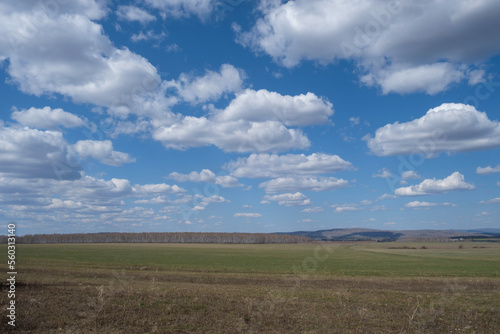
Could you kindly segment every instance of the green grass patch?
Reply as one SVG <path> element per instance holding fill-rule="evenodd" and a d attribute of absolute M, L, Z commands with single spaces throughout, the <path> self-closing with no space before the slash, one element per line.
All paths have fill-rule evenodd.
<path fill-rule="evenodd" d="M 461 243 L 465 246 L 460 250 L 457 243 L 370 243 L 350 244 L 336 243 L 330 244 L 254 245 L 175 244 L 86 244 L 18 245 L 18 256 L 19 266 L 29 265 L 63 266 L 69 268 L 126 268 L 137 269 L 145 267 L 152 270 L 246 273 L 279 274 L 289 274 L 306 273 L 312 275 L 372 276 L 441 276 L 500 277 L 500 245 L 495 243 L 481 243 L 482 248 L 473 248 L 477 243 Z"/>

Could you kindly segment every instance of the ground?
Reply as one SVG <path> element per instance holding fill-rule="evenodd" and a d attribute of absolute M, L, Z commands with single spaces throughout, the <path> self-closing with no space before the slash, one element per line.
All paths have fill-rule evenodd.
<path fill-rule="evenodd" d="M 500 326 L 500 244 L 475 242 L 451 243 L 318 243 L 283 245 L 138 244 L 91 244 L 17 245 L 18 270 L 16 292 L 16 332 L 23 333 L 415 333 L 499 333 Z M 1 309 L 6 310 L 7 289 L 0 294 Z M 0 329 L 11 330 L 4 317 Z"/>

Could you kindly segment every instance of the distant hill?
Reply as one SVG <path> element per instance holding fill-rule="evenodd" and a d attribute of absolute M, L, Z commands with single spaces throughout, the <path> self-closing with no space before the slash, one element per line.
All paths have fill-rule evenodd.
<path fill-rule="evenodd" d="M 500 239 L 500 229 L 494 229 L 490 228 L 470 230 L 383 230 L 359 228 L 346 228 L 344 229 L 333 229 L 313 231 L 306 231 L 286 232 L 290 235 L 305 236 L 315 240 L 332 240 L 345 241 L 354 240 L 358 241 L 367 240 L 387 241 L 396 240 L 402 240 L 429 239 L 457 239 L 461 238 L 468 239 L 476 239 L 496 237 Z"/>

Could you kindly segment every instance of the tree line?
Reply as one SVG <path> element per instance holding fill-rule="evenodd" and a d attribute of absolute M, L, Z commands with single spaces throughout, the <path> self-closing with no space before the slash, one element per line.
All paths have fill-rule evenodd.
<path fill-rule="evenodd" d="M 16 243 L 21 244 L 43 244 L 66 243 L 205 243 L 228 244 L 259 244 L 302 243 L 312 241 L 312 239 L 308 237 L 297 235 L 256 233 L 211 233 L 189 232 L 144 232 L 142 233 L 92 233 L 60 234 L 30 234 L 22 236 L 16 236 Z M 7 243 L 7 236 L 0 236 L 0 243 Z"/>

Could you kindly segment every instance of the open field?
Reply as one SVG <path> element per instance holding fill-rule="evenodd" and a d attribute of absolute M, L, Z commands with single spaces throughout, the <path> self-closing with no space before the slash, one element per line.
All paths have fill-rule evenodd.
<path fill-rule="evenodd" d="M 17 245 L 18 269 L 16 299 L 17 311 L 16 332 L 25 333 L 368 333 L 500 333 L 500 243 L 354 243 L 273 245 L 147 244 L 89 244 Z M 0 295 L 1 309 L 6 309 L 7 295 L 3 290 Z M 0 327 L 1 331 L 9 329 L 4 318 Z"/>

